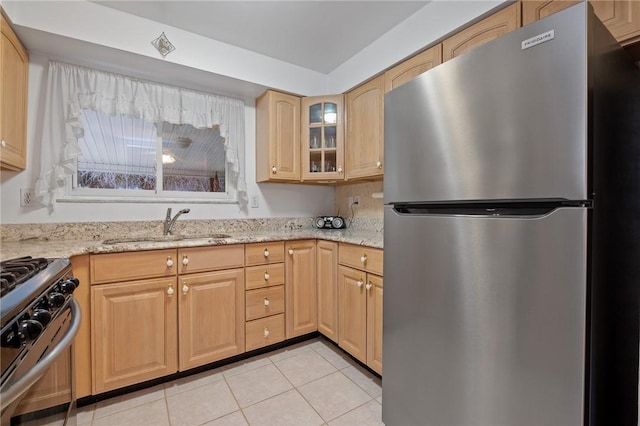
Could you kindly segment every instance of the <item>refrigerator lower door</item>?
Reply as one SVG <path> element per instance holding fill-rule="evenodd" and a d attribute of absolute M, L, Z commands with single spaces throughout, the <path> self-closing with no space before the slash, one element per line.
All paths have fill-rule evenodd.
<path fill-rule="evenodd" d="M 587 210 L 583 208 L 562 208 L 542 217 L 517 217 L 402 215 L 385 205 L 385 256 L 384 331 L 383 422 L 388 425 L 583 425 L 585 377 Z"/>

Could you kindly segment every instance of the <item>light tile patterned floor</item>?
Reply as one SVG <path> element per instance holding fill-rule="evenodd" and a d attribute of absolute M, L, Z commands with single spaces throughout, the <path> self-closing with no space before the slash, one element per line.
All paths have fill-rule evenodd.
<path fill-rule="evenodd" d="M 269 426 L 292 425 L 300 426 L 329 425 L 381 425 L 381 381 L 323 338 L 317 338 L 223 367 L 80 408 L 77 421 L 79 426 L 166 425 L 264 425 Z"/>

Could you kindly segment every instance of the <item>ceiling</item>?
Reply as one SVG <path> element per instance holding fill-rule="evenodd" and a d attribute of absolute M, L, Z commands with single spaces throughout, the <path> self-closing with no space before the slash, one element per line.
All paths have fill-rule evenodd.
<path fill-rule="evenodd" d="M 94 1 L 94 2 L 115 9 L 207 37 L 312 70 L 327 74 L 427 4 L 428 1 L 348 1 L 342 0 L 304 1 L 164 1 L 160 0 L 124 1 Z M 171 32 L 168 28 L 165 35 L 171 40 Z"/>

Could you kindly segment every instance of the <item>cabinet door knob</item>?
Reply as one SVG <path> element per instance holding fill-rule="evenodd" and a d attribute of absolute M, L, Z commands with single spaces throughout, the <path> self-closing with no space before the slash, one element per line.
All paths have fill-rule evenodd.
<path fill-rule="evenodd" d="M 169 286 L 167 290 L 167 294 L 170 298 L 173 295 L 175 291 L 173 287 L 173 284 L 169 284 Z"/>
<path fill-rule="evenodd" d="M 270 330 L 269 332 L 268 328 L 265 327 L 264 330 L 264 337 L 267 338 L 270 334 Z"/>
<path fill-rule="evenodd" d="M 365 254 L 361 256 L 360 260 L 363 264 L 366 263 L 367 259 L 367 258 L 366 254 Z"/>
<path fill-rule="evenodd" d="M 188 256 L 186 255 L 184 255 L 182 260 L 182 264 L 185 266 L 187 266 L 189 262 Z"/>
<path fill-rule="evenodd" d="M 367 283 L 365 286 L 366 290 L 368 291 L 372 288 L 372 284 L 371 283 Z"/>
<path fill-rule="evenodd" d="M 267 307 L 270 305 L 270 302 L 268 298 L 266 296 L 264 299 L 264 306 Z"/>
<path fill-rule="evenodd" d="M 7 144 L 5 140 L 2 140 L 1 143 L 1 145 L 3 148 L 6 147 Z"/>
<path fill-rule="evenodd" d="M 342 174 L 343 173 L 343 169 L 342 166 L 338 166 L 337 170 L 339 174 Z"/>
<path fill-rule="evenodd" d="M 189 289 L 189 287 L 186 282 L 183 284 L 182 291 L 185 296 L 188 293 Z"/>
<path fill-rule="evenodd" d="M 361 288 L 363 284 L 363 281 L 362 280 L 358 280 L 356 284 L 357 284 L 357 287 Z"/>
<path fill-rule="evenodd" d="M 290 248 L 288 251 L 289 255 L 293 255 L 294 254 L 294 250 Z"/>
<path fill-rule="evenodd" d="M 270 278 L 270 274 L 267 272 L 269 271 L 265 271 L 264 276 L 265 281 L 268 281 Z"/>
<path fill-rule="evenodd" d="M 380 161 L 379 160 L 376 164 L 378 168 L 378 169 L 382 169 L 382 162 Z"/>
<path fill-rule="evenodd" d="M 277 168 L 274 164 L 274 167 L 273 165 L 271 169 L 272 173 L 273 174 L 277 174 Z"/>
<path fill-rule="evenodd" d="M 270 253 L 269 253 L 268 249 L 265 248 L 264 253 L 264 257 L 267 258 L 268 258 Z"/>
<path fill-rule="evenodd" d="M 170 257 L 167 257 L 166 264 L 168 268 L 171 268 L 172 267 L 174 263 L 172 257 L 168 256 Z"/>

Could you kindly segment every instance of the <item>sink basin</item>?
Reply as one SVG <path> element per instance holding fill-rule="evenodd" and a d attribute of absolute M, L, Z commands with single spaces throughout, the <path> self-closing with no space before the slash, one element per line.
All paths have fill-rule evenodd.
<path fill-rule="evenodd" d="M 108 245 L 112 244 L 135 243 L 169 242 L 176 241 L 205 240 L 221 239 L 231 237 L 227 234 L 216 233 L 207 235 L 199 236 L 172 235 L 160 236 L 153 236 L 145 237 L 147 236 L 120 238 L 106 239 L 101 243 Z"/>

